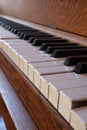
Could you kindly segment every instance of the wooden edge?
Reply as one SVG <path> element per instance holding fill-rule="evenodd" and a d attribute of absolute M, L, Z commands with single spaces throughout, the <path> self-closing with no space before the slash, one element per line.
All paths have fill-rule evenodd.
<path fill-rule="evenodd" d="M 5 122 L 5 124 L 8 130 L 16 130 L 14 123 L 12 120 L 9 112 L 4 101 L 2 94 L 0 92 L 0 113 L 3 118 Z"/>

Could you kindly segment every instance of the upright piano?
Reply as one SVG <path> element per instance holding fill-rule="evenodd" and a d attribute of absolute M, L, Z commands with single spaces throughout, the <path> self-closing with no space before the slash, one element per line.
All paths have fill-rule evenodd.
<path fill-rule="evenodd" d="M 10 0 L 6 1 L 4 0 L 0 0 L 0 130 L 32 130 L 36 129 L 43 130 L 87 130 L 87 67 L 87 4 L 87 0 L 50 0 Z"/>

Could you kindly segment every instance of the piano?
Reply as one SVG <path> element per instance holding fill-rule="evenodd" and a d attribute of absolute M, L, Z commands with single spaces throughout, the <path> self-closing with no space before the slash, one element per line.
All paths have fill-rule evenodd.
<path fill-rule="evenodd" d="M 87 73 L 87 10 L 87 6 L 86 8 L 87 1 L 78 0 L 69 1 L 71 0 L 43 0 L 24 0 L 26 1 L 20 0 L 17 1 L 13 0 L 8 0 L 7 2 L 4 0 L 0 0 L 0 130 L 32 130 L 37 129 L 42 130 L 87 130 Z"/>

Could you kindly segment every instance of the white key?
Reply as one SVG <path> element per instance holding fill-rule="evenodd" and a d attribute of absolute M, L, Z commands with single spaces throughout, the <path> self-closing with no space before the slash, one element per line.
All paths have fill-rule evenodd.
<path fill-rule="evenodd" d="M 57 74 L 49 75 L 45 75 L 41 76 L 40 83 L 40 91 L 47 99 L 48 97 L 48 93 L 49 83 L 51 83 L 55 81 L 57 81 L 61 80 L 59 81 L 64 80 L 70 79 L 83 78 L 87 78 L 87 74 L 80 75 L 79 73 L 79 75 L 73 72 L 69 73 Z M 55 96 L 56 95 L 53 95 L 53 99 Z M 52 94 L 52 93 L 51 92 L 51 94 Z"/>
<path fill-rule="evenodd" d="M 42 68 L 38 68 L 34 70 L 34 81 L 33 82 L 36 87 L 40 90 L 40 76 L 45 75 L 58 74 L 63 73 L 67 73 L 72 71 L 74 69 L 72 67 L 60 66 L 56 66 L 52 67 L 48 67 Z"/>
<path fill-rule="evenodd" d="M 59 104 L 60 92 L 60 90 L 64 90 L 74 88 L 82 87 L 87 86 L 87 81 L 86 83 L 87 78 L 77 78 L 75 79 L 70 79 L 64 80 L 64 79 L 60 81 L 59 79 L 59 81 L 55 81 L 51 83 L 49 83 L 49 89 L 48 87 L 49 91 L 49 95 L 48 99 L 53 106 L 57 109 Z"/>
<path fill-rule="evenodd" d="M 26 57 L 26 58 L 22 56 L 20 56 L 20 68 L 26 75 L 27 77 L 28 75 L 28 71 L 27 71 L 29 66 L 28 65 L 29 63 L 38 62 L 51 61 L 53 60 L 49 57 L 43 56 L 32 57 L 30 56 L 31 57 Z"/>
<path fill-rule="evenodd" d="M 71 109 L 72 109 L 86 105 L 87 105 L 87 84 L 85 88 L 84 85 L 82 87 L 78 86 L 81 88 L 74 88 L 63 90 L 60 91 L 59 105 L 58 110 L 62 115 L 69 123 L 70 120 L 70 113 Z M 86 82 L 87 80 L 87 79 L 85 80 L 81 81 L 83 82 Z"/>
<path fill-rule="evenodd" d="M 76 130 L 87 130 L 87 106 L 82 107 L 78 108 L 72 110 L 71 113 L 70 125 Z"/>
<path fill-rule="evenodd" d="M 15 39 L 19 37 L 17 36 L 14 34 L 13 34 L 5 29 L 1 27 L 0 28 L 0 38 L 3 39 L 7 39 L 11 38 L 11 39 L 15 38 Z"/>
<path fill-rule="evenodd" d="M 34 78 L 33 80 L 34 74 L 34 70 L 38 68 L 50 67 L 55 66 L 63 65 L 64 61 L 65 60 L 61 60 L 59 61 L 52 61 L 44 62 L 46 61 L 42 62 L 30 63 L 29 66 L 28 78 L 33 82 Z"/>

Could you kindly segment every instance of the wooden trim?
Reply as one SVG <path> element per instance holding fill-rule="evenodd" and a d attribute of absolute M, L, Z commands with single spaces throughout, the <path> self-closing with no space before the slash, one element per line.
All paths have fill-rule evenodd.
<path fill-rule="evenodd" d="M 12 120 L 9 112 L 4 101 L 2 94 L 0 92 L 0 114 L 4 120 L 5 122 L 5 124 L 8 130 L 12 130 L 10 129 L 15 130 L 16 130 L 14 123 Z"/>

